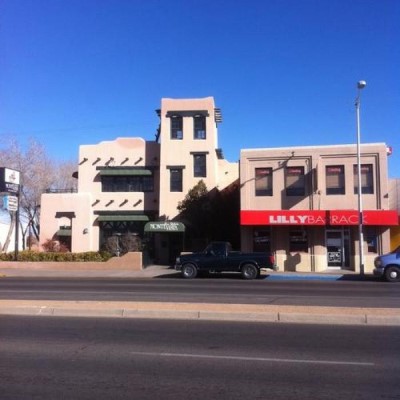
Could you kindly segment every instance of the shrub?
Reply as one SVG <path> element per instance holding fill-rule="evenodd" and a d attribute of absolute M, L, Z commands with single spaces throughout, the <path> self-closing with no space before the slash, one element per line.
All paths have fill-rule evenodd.
<path fill-rule="evenodd" d="M 133 251 L 142 251 L 142 242 L 140 237 L 135 234 L 127 233 L 120 236 L 114 235 L 107 238 L 105 243 L 105 247 L 106 251 L 110 252 L 111 254 L 119 256 L 127 253 Z"/>
<path fill-rule="evenodd" d="M 69 252 L 69 251 L 68 247 L 64 244 L 52 239 L 47 239 L 42 245 L 43 249 L 47 252 L 57 252 L 64 253 Z"/>
<path fill-rule="evenodd" d="M 25 250 L 18 253 L 18 261 L 31 262 L 48 262 L 52 261 L 59 262 L 103 262 L 108 260 L 113 256 L 107 252 L 95 252 L 73 253 L 47 252 L 40 252 Z M 14 252 L 10 253 L 0 253 L 0 261 L 14 261 Z"/>

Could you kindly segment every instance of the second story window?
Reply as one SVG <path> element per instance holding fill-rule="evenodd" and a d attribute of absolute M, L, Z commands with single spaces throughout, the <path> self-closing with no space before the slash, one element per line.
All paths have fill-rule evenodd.
<path fill-rule="evenodd" d="M 180 140 L 184 139 L 183 138 L 183 120 L 182 116 L 172 116 L 171 119 L 171 139 Z"/>
<path fill-rule="evenodd" d="M 286 196 L 305 196 L 305 182 L 304 167 L 287 167 L 285 173 L 285 180 Z"/>
<path fill-rule="evenodd" d="M 372 194 L 374 193 L 373 176 L 373 168 L 372 164 L 364 164 L 362 165 L 361 166 L 361 180 L 362 194 Z M 358 194 L 358 166 L 354 164 L 353 168 L 354 182 L 354 194 Z"/>
<path fill-rule="evenodd" d="M 255 171 L 255 195 L 258 196 L 272 196 L 273 194 L 272 177 L 272 168 L 256 168 Z"/>
<path fill-rule="evenodd" d="M 182 192 L 183 189 L 182 184 L 182 176 L 183 176 L 182 172 L 182 168 L 170 168 L 170 191 L 173 192 Z"/>
<path fill-rule="evenodd" d="M 153 176 L 101 176 L 102 192 L 152 192 L 154 189 L 154 181 Z"/>
<path fill-rule="evenodd" d="M 202 115 L 197 115 L 199 116 L 194 116 L 194 139 L 206 140 L 206 117 Z"/>
<path fill-rule="evenodd" d="M 340 195 L 345 194 L 345 182 L 344 165 L 335 165 L 333 166 L 326 166 L 326 195 Z"/>
<path fill-rule="evenodd" d="M 205 177 L 207 176 L 206 165 L 206 154 L 193 154 L 194 162 L 194 177 Z"/>

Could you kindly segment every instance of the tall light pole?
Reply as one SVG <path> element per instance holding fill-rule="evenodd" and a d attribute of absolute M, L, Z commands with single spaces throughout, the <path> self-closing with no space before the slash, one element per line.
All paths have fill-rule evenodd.
<path fill-rule="evenodd" d="M 360 275 L 364 275 L 364 269 L 363 234 L 363 212 L 362 193 L 361 170 L 361 165 L 360 132 L 360 102 L 361 90 L 366 87 L 366 81 L 362 80 L 357 82 L 357 86 L 358 92 L 355 103 L 356 111 L 357 140 L 357 168 L 358 188 L 357 192 L 358 196 L 358 214 L 359 236 L 359 257 Z"/>

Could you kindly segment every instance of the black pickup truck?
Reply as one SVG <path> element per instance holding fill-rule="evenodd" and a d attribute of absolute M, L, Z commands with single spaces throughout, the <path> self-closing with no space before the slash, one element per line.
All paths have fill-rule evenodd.
<path fill-rule="evenodd" d="M 246 253 L 238 251 L 232 251 L 232 247 L 230 243 L 226 242 L 211 242 L 204 251 L 196 253 L 182 254 L 176 259 L 175 268 L 177 271 L 181 271 L 182 277 L 188 279 L 192 279 L 202 272 L 212 273 L 227 272 L 240 272 L 244 279 L 254 279 L 259 277 L 261 268 L 267 268 L 276 270 L 274 255 L 266 252 Z"/>

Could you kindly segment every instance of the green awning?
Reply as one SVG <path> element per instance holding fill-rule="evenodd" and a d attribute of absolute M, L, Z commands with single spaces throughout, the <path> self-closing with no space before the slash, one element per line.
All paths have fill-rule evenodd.
<path fill-rule="evenodd" d="M 99 215 L 98 217 L 98 221 L 101 222 L 123 221 L 142 221 L 144 222 L 149 221 L 149 217 L 145 215 Z"/>
<path fill-rule="evenodd" d="M 179 222 L 168 221 L 166 222 L 158 221 L 160 222 L 149 222 L 145 225 L 144 230 L 146 232 L 184 232 L 185 230 L 185 226 L 183 223 Z"/>
<path fill-rule="evenodd" d="M 133 176 L 131 175 L 138 176 L 152 176 L 152 172 L 150 169 L 138 168 L 128 168 L 130 169 L 123 168 L 125 169 L 119 168 L 106 168 L 108 169 L 103 169 L 99 171 L 99 172 L 101 176 Z"/>
<path fill-rule="evenodd" d="M 72 230 L 70 229 L 59 229 L 56 233 L 57 236 L 72 236 Z"/>

